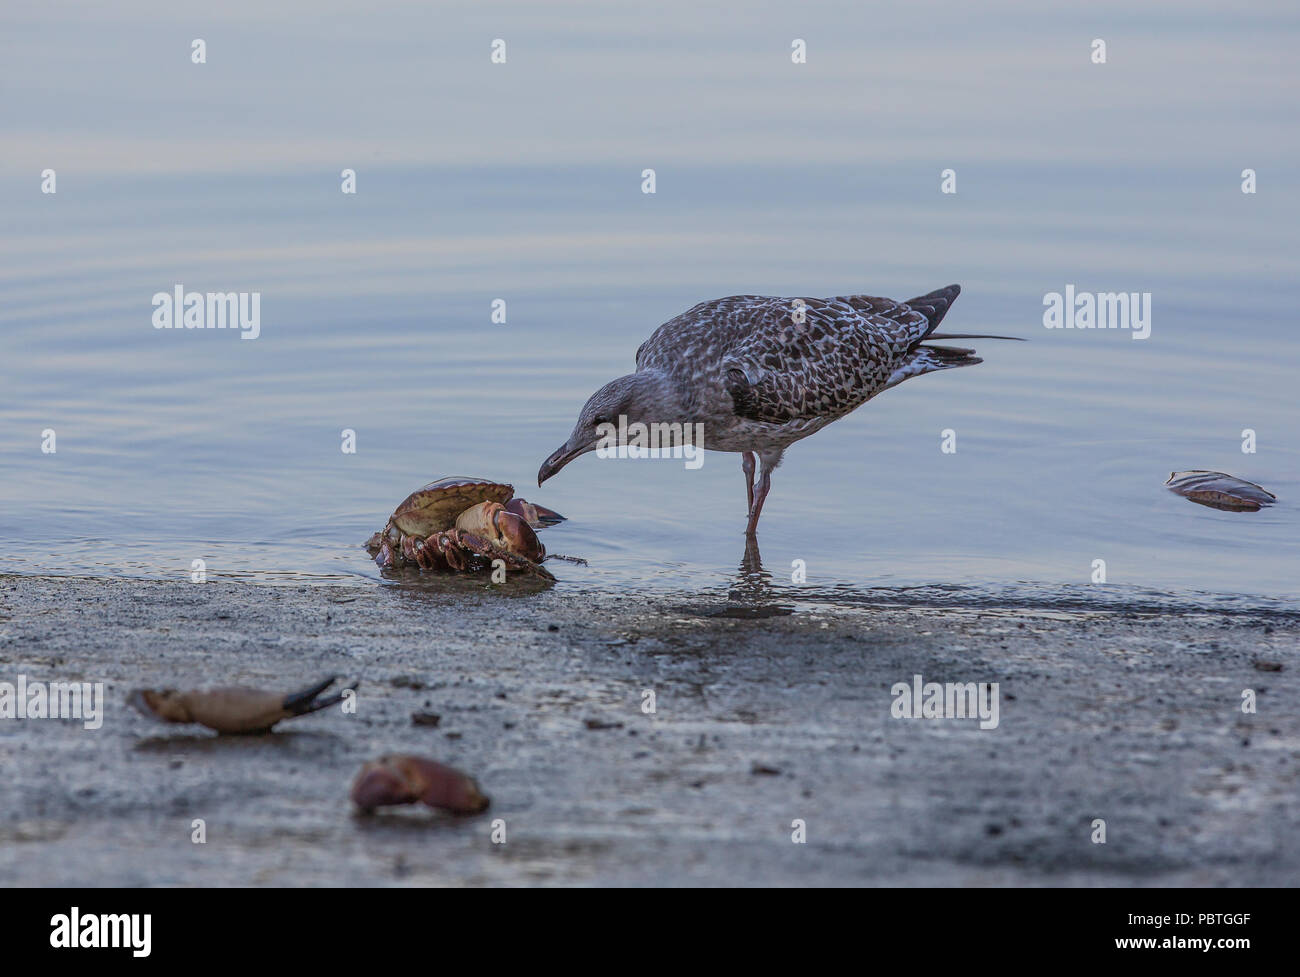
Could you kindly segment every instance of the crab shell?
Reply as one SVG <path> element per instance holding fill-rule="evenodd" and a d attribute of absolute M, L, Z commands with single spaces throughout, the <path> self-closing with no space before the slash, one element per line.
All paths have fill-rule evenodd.
<path fill-rule="evenodd" d="M 424 537 L 455 527 L 459 514 L 481 502 L 507 503 L 513 496 L 513 486 L 484 479 L 453 476 L 430 483 L 407 497 L 395 510 L 389 522 L 403 535 Z"/>

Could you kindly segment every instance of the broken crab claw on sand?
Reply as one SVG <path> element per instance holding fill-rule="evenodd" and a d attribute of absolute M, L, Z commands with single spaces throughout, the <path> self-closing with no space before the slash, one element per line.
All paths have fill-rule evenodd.
<path fill-rule="evenodd" d="M 553 583 L 555 577 L 540 565 L 549 557 L 535 530 L 563 522 L 565 517 L 544 507 L 513 497 L 513 486 L 479 478 L 451 477 L 430 483 L 407 497 L 396 509 L 381 532 L 374 534 L 365 545 L 381 569 L 415 566 L 427 570 L 470 571 L 500 559 L 509 570 L 524 572 Z M 572 559 L 552 554 L 552 559 Z"/>
<path fill-rule="evenodd" d="M 363 766 L 351 787 L 351 799 L 362 811 L 368 813 L 381 806 L 411 804 L 419 801 L 430 807 L 461 814 L 478 814 L 489 806 L 490 801 L 472 777 L 452 767 L 416 755 L 394 754 L 384 756 Z"/>
<path fill-rule="evenodd" d="M 316 712 L 340 702 L 358 687 L 359 681 L 330 696 L 321 697 L 339 677 L 331 676 L 313 686 L 287 695 L 248 687 L 224 687 L 205 690 L 137 689 L 128 694 L 128 703 L 147 716 L 169 723 L 196 723 L 225 734 L 246 734 L 266 732 L 283 720 Z"/>

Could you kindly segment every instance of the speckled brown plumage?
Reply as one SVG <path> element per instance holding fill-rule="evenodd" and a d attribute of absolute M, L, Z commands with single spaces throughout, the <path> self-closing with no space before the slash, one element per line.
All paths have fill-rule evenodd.
<path fill-rule="evenodd" d="M 812 299 L 741 295 L 702 302 L 660 326 L 636 352 L 636 372 L 609 382 L 589 398 L 567 442 L 545 460 L 539 472 L 539 484 L 581 454 L 596 449 L 596 432 L 619 417 L 643 423 L 702 425 L 705 448 L 743 453 L 749 501 L 749 533 L 753 534 L 769 485 L 771 471 L 780 464 L 785 448 L 864 404 L 877 394 L 917 375 L 982 363 L 969 348 L 930 345 L 931 340 L 963 338 L 1010 338 L 935 332 L 961 290 L 956 284 L 904 302 L 864 294 Z M 754 491 L 756 458 L 762 462 L 762 484 Z"/>
<path fill-rule="evenodd" d="M 791 298 L 745 295 L 703 302 L 662 325 L 637 351 L 637 370 L 660 370 L 681 385 L 692 413 L 705 423 L 709 446 L 723 450 L 768 450 L 782 448 L 860 406 L 877 393 L 913 375 L 981 362 L 967 350 L 930 353 L 919 344 L 934 330 L 961 290 L 954 285 L 904 303 L 867 295 L 826 298 Z"/>

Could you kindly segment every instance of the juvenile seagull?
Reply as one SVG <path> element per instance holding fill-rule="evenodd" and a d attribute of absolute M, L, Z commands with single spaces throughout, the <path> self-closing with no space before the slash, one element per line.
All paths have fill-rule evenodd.
<path fill-rule="evenodd" d="M 904 302 L 864 295 L 818 299 L 739 295 L 703 302 L 660 326 L 636 353 L 636 372 L 606 383 L 588 399 L 567 442 L 545 459 L 538 473 L 539 485 L 581 454 L 596 450 L 607 425 L 617 426 L 622 415 L 628 424 L 703 424 L 706 448 L 741 453 L 748 500 L 747 536 L 754 536 L 774 469 L 780 465 L 785 449 L 862 405 L 877 394 L 917 375 L 982 363 L 971 349 L 926 344 L 933 340 L 1013 337 L 934 332 L 961 290 L 956 284 Z M 756 455 L 761 464 L 761 479 L 755 491 Z"/>

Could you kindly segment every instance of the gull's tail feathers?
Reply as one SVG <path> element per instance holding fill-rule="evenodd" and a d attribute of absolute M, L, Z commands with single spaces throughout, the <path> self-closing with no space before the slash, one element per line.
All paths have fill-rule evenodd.
<path fill-rule="evenodd" d="M 891 388 L 908 379 L 928 373 L 974 365 L 984 362 L 972 349 L 954 347 L 922 345 L 914 348 L 894 371 L 882 390 Z"/>
<path fill-rule="evenodd" d="M 1022 337 L 1016 337 L 986 334 L 939 333 L 935 332 L 925 336 L 922 342 L 928 342 L 932 340 L 973 339 L 992 339 L 1018 341 L 1027 341 Z"/>

